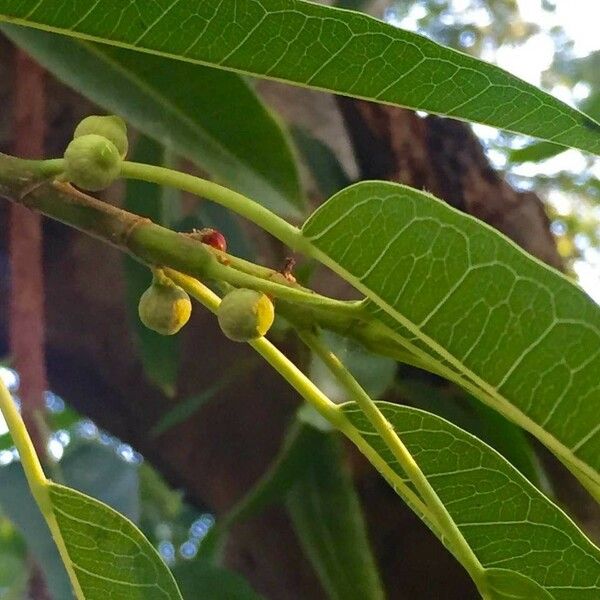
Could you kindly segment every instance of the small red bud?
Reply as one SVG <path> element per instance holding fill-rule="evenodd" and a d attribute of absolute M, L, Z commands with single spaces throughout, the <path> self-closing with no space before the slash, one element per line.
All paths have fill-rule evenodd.
<path fill-rule="evenodd" d="M 226 239 L 222 233 L 215 229 L 209 228 L 205 228 L 195 233 L 194 237 L 197 237 L 201 242 L 221 251 L 226 252 L 227 247 L 227 243 Z"/>

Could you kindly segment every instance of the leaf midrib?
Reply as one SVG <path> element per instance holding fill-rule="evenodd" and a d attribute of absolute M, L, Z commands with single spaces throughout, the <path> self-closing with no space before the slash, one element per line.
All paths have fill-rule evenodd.
<path fill-rule="evenodd" d="M 108 40 L 104 38 L 65 28 L 57 27 L 27 20 L 34 10 L 24 17 L 15 17 L 0 15 L 0 22 L 5 22 L 59 34 L 90 42 L 102 44 L 185 62 L 223 70 L 247 76 L 251 75 L 264 79 L 298 87 L 354 98 L 394 107 L 401 107 L 418 110 L 419 106 L 411 106 L 358 94 L 341 91 L 333 91 L 326 87 L 295 81 L 285 78 L 262 73 L 258 74 L 244 69 L 221 64 L 223 61 L 216 63 L 200 59 L 135 45 L 135 43 L 122 42 L 117 40 Z M 477 122 L 490 125 L 485 121 L 480 120 L 474 121 L 454 114 L 454 110 L 450 112 L 435 111 L 428 108 L 428 112 L 441 116 L 451 116 L 453 119 L 467 123 Z M 562 134 L 564 130 L 552 136 L 539 136 L 528 134 L 532 138 L 552 143 L 567 149 L 574 146 L 564 145 L 554 139 Z M 522 131 L 514 130 L 514 123 L 510 126 L 491 126 L 514 134 L 523 135 Z M 600 131 L 600 124 L 584 113 L 574 108 L 582 117 L 598 126 Z M 495 65 L 487 63 L 489 67 L 519 79 L 515 76 Z M 467 54 L 454 49 L 447 49 L 470 58 Z M 368 15 L 362 15 L 378 23 L 379 20 Z M 336 11 L 355 12 L 350 10 L 335 8 Z M 570 129 L 579 127 L 575 122 Z M 600 155 L 589 150 L 590 154 Z M 521 117 L 517 123 L 525 118 Z"/>
<path fill-rule="evenodd" d="M 458 359 L 437 342 L 426 335 L 412 322 L 376 294 L 367 286 L 323 252 L 317 248 L 305 237 L 307 244 L 307 250 L 313 258 L 319 261 L 351 284 L 356 289 L 363 293 L 388 314 L 438 354 L 474 382 L 472 383 L 460 377 L 458 383 L 486 404 L 523 428 L 539 439 L 563 461 L 572 465 L 582 475 L 576 475 L 582 484 L 596 500 L 600 502 L 600 475 L 591 466 L 584 462 L 560 441 L 519 409 L 506 398 L 498 393 L 497 389 L 468 368 Z M 413 352 L 429 362 L 433 361 L 441 372 L 449 379 L 457 381 L 456 374 L 421 349 L 402 337 L 402 342 Z"/>

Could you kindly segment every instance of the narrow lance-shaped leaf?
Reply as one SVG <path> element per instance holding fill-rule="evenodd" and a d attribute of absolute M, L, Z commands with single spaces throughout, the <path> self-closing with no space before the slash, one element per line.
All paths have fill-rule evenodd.
<path fill-rule="evenodd" d="M 0 0 L 0 18 L 20 24 L 188 61 L 195 62 L 357 97 L 424 110 L 489 125 L 600 154 L 600 124 L 544 92 L 495 66 L 442 46 L 418 34 L 401 30 L 363 14 L 298 0 L 232 0 L 225 2 L 210 0 L 159 0 L 155 1 L 87 0 L 64 3 L 57 9 L 56 0 Z"/>
<path fill-rule="evenodd" d="M 537 437 L 571 469 L 597 498 L 600 493 L 600 309 L 579 287 L 519 249 L 515 244 L 485 224 L 459 212 L 426 193 L 392 183 L 364 182 L 341 191 L 316 211 L 303 228 L 309 251 L 373 300 L 369 310 L 396 331 L 402 341 L 440 373 L 464 386 L 467 390 Z"/>
<path fill-rule="evenodd" d="M 383 600 L 384 594 L 367 536 L 365 523 L 356 491 L 346 465 L 338 433 L 327 433 L 311 430 L 311 452 L 303 470 L 299 475 L 287 498 L 287 506 L 295 529 L 306 554 L 311 561 L 329 598 L 333 600 Z"/>
<path fill-rule="evenodd" d="M 562 511 L 546 498 L 503 458 L 486 444 L 443 419 L 420 410 L 387 403 L 377 403 L 380 409 L 399 435 L 441 500 L 486 572 L 494 593 L 491 597 L 497 600 L 593 600 L 600 596 L 600 552 Z M 356 428 L 364 434 L 373 448 L 401 477 L 405 476 L 389 450 L 363 413 L 353 402 L 344 406 L 344 413 Z"/>
<path fill-rule="evenodd" d="M 121 48 L 107 46 L 16 26 L 4 25 L 2 31 L 60 79 L 107 110 L 119 114 L 138 129 L 180 155 L 194 162 L 214 178 L 262 203 L 281 215 L 297 217 L 304 208 L 295 161 L 287 135 L 250 88 L 238 75 L 157 56 L 144 55 Z"/>

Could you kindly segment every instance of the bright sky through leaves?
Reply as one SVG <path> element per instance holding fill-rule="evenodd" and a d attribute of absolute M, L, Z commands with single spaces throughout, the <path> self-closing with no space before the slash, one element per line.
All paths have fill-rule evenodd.
<path fill-rule="evenodd" d="M 574 41 L 573 55 L 579 57 L 587 56 L 591 52 L 600 50 L 596 19 L 590 18 L 590 0 L 556 0 L 554 11 L 542 10 L 542 0 L 517 0 L 522 20 L 539 26 L 541 30 L 519 45 L 504 44 L 497 49 L 490 47 L 482 53 L 481 58 L 498 65 L 528 82 L 538 86 L 542 84 L 542 73 L 551 66 L 554 53 L 554 46 L 549 32 L 553 27 L 561 26 L 569 38 Z M 525 163 L 512 166 L 509 171 L 522 178 L 533 178 L 537 175 L 555 176 L 562 171 L 579 173 L 588 168 L 589 157 L 576 150 L 570 150 L 548 160 L 537 163 Z M 582 241 L 579 247 L 584 259 L 574 261 L 573 265 L 582 287 L 600 304 L 600 249 L 591 247 Z M 475 24 L 482 27 L 488 25 L 493 17 L 483 6 L 473 8 L 471 0 L 452 0 L 452 13 L 462 22 Z M 382 16 L 393 25 L 419 32 L 418 20 L 424 16 L 422 5 L 415 3 L 405 17 L 401 18 L 393 3 Z M 557 189 L 543 198 L 561 213 L 586 210 L 578 201 Z M 553 95 L 570 104 L 583 100 L 589 92 L 589 86 L 580 85 L 571 90 L 563 86 L 556 86 L 551 90 Z M 476 124 L 472 126 L 484 144 L 498 137 L 498 130 Z M 489 157 L 496 167 L 501 169 L 506 166 L 506 156 L 491 148 L 488 152 Z M 596 159 L 590 170 L 600 180 L 600 160 Z M 596 208 L 593 215 L 600 223 L 600 208 Z"/>

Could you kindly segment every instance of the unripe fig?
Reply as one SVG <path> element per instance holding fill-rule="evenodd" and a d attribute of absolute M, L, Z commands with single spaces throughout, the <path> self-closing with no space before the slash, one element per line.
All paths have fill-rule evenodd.
<path fill-rule="evenodd" d="M 190 299 L 187 293 L 165 276 L 159 277 L 155 276 L 151 285 L 143 294 L 140 299 L 138 308 L 139 316 L 143 324 L 150 329 L 162 335 L 172 335 L 178 332 L 189 320 L 192 308 Z"/>
<path fill-rule="evenodd" d="M 102 190 L 110 185 L 120 174 L 122 159 L 115 145 L 109 140 L 97 134 L 88 134 L 76 138 L 70 142 L 64 154 L 65 166 L 65 175 L 68 181 L 85 190 L 92 191 Z"/>
<path fill-rule="evenodd" d="M 225 296 L 220 304 L 217 314 L 219 324 L 225 336 L 234 341 L 245 342 L 254 340 L 266 334 L 274 322 L 274 309 L 272 301 L 263 293 L 248 289 L 236 289 Z"/>
<path fill-rule="evenodd" d="M 103 116 L 93 115 L 85 118 L 79 123 L 74 132 L 73 138 L 77 138 L 89 134 L 95 134 L 104 137 L 112 142 L 116 147 L 121 157 L 125 159 L 128 149 L 127 127 L 125 121 L 120 117 L 113 115 Z"/>

